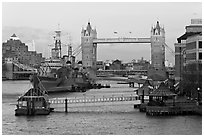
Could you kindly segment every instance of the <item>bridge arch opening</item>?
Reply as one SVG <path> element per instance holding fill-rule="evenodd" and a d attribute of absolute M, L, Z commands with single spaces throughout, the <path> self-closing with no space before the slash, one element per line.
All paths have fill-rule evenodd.
<path fill-rule="evenodd" d="M 114 60 L 118 59 L 122 61 L 123 62 L 131 62 L 133 59 L 138 60 L 136 59 L 141 59 L 142 57 L 148 61 L 150 61 L 151 55 L 151 51 L 150 44 L 144 44 L 146 43 L 141 44 L 137 43 L 132 43 L 121 44 L 118 43 L 114 44 L 101 44 L 97 46 L 97 51 L 98 55 L 97 56 L 97 60 L 99 61 L 104 60 L 102 61 L 110 60 Z"/>

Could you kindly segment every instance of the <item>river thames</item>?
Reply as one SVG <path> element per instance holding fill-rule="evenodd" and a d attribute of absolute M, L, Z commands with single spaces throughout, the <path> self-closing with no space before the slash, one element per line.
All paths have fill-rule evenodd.
<path fill-rule="evenodd" d="M 28 81 L 2 81 L 2 134 L 5 135 L 156 135 L 160 134 L 165 135 L 202 135 L 202 116 L 193 115 L 191 116 L 146 116 L 146 113 L 139 112 L 139 110 L 134 108 L 132 104 L 123 104 L 113 105 L 109 104 L 100 106 L 95 105 L 83 107 L 69 108 L 67 114 L 62 110 L 57 110 L 49 115 L 43 116 L 15 116 L 15 104 L 18 96 L 25 92 L 32 87 Z M 80 97 L 85 95 L 90 96 L 113 95 L 124 94 L 134 94 L 133 88 L 129 88 L 128 85 L 120 85 L 115 82 L 108 82 L 111 84 L 111 88 L 103 89 L 93 89 L 88 91 L 84 93 L 67 93 L 51 94 L 49 98 L 62 97 Z M 102 81 L 104 84 L 108 81 Z"/>

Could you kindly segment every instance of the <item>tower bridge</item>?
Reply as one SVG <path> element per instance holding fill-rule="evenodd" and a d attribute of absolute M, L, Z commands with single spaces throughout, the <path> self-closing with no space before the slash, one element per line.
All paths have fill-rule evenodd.
<path fill-rule="evenodd" d="M 151 36 L 146 38 L 97 38 L 97 33 L 96 29 L 92 29 L 90 22 L 88 22 L 88 24 L 86 28 L 82 28 L 81 34 L 81 38 L 82 58 L 82 63 L 83 67 L 96 69 L 97 55 L 97 47 L 99 44 L 103 44 L 124 43 L 150 43 L 151 45 L 151 64 L 148 70 L 148 77 L 156 81 L 162 81 L 167 79 L 167 77 L 165 67 L 165 34 L 164 27 L 161 27 L 158 21 L 157 21 L 156 25 L 151 27 Z"/>

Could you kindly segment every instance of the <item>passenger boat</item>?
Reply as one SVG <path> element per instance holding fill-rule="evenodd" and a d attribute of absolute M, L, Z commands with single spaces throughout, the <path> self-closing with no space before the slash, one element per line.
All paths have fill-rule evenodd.
<path fill-rule="evenodd" d="M 50 108 L 50 104 L 49 102 L 48 95 L 39 89 L 33 88 L 31 88 L 23 95 L 18 98 L 17 103 L 17 108 L 15 110 L 15 114 L 16 116 L 25 115 L 48 115 L 53 109 L 54 108 Z"/>

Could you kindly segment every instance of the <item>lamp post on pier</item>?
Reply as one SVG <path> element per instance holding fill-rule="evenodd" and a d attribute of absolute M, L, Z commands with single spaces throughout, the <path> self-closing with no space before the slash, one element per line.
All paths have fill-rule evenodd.
<path fill-rule="evenodd" d="M 200 88 L 198 86 L 197 91 L 197 100 L 199 103 L 200 99 L 199 101 L 200 95 L 199 96 L 200 93 Z"/>

